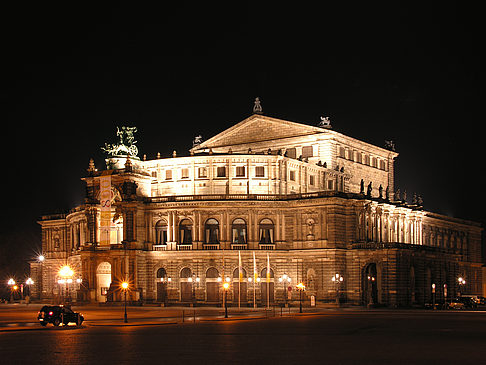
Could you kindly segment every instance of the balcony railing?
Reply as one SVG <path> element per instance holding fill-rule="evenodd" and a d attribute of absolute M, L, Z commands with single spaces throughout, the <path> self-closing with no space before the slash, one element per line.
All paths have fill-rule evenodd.
<path fill-rule="evenodd" d="M 163 244 L 164 245 L 156 244 L 152 245 L 153 251 L 169 251 L 173 250 L 182 251 L 186 251 L 193 250 L 193 244 L 174 244 L 169 247 L 169 245 Z M 211 244 L 203 243 L 202 248 L 204 250 L 220 250 L 221 248 L 220 244 Z M 258 248 L 261 250 L 275 250 L 277 245 L 268 243 L 259 244 Z M 231 250 L 248 250 L 248 244 L 243 244 L 240 243 L 236 244 L 231 244 Z"/>
<path fill-rule="evenodd" d="M 219 250 L 219 244 L 203 244 L 203 249 L 206 250 Z"/>
<path fill-rule="evenodd" d="M 284 194 L 213 194 L 191 195 L 172 195 L 168 196 L 146 197 L 145 201 L 149 203 L 179 202 L 190 201 L 207 201 L 236 200 L 251 200 L 268 201 L 287 200 L 304 199 L 324 197 L 339 196 L 351 198 L 357 198 L 362 197 L 362 195 L 351 193 L 347 193 L 331 190 L 333 191 L 322 191 L 306 193 Z"/>
<path fill-rule="evenodd" d="M 275 244 L 260 244 L 259 246 L 260 250 L 275 250 Z"/>
<path fill-rule="evenodd" d="M 248 248 L 247 244 L 243 244 L 239 243 L 240 244 L 231 244 L 231 249 L 234 250 L 247 250 Z"/>

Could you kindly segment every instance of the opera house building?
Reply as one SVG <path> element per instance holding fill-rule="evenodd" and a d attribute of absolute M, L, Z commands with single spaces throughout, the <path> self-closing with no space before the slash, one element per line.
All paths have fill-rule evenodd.
<path fill-rule="evenodd" d="M 139 156 L 134 138 L 135 128 L 125 127 L 117 129 L 117 143 L 104 145 L 107 157 L 102 165 L 91 160 L 83 180 L 86 187 L 85 202 L 64 214 L 55 214 L 41 217 L 43 261 L 31 262 L 31 274 L 36 284 L 32 288 L 32 296 L 43 299 L 85 302 L 119 302 L 123 300 L 121 282 L 128 281 L 128 301 L 142 303 L 159 303 L 163 305 L 221 305 L 225 289 L 228 306 L 258 306 L 296 304 L 302 294 L 305 305 L 338 302 L 350 305 L 370 305 L 394 307 L 420 306 L 464 293 L 480 294 L 482 290 L 481 267 L 481 225 L 477 223 L 425 211 L 420 196 L 397 191 L 394 178 L 394 162 L 398 155 L 392 143 L 379 147 L 342 134 L 332 129 L 327 117 L 315 126 L 264 116 L 257 110 L 253 115 L 206 141 L 196 138 L 191 150 L 184 157 L 174 152 L 170 158 L 155 156 L 154 160 Z M 65 265 L 73 269 L 67 277 L 60 268 Z"/>

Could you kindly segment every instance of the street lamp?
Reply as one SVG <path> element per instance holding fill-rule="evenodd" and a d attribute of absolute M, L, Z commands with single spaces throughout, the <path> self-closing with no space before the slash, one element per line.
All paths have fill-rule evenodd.
<path fill-rule="evenodd" d="M 287 274 L 283 274 L 279 279 L 279 283 L 280 281 L 283 285 L 284 306 L 285 308 L 287 305 L 287 291 L 288 287 L 286 286 L 290 285 L 291 281 L 291 279 Z"/>
<path fill-rule="evenodd" d="M 68 296 L 69 296 L 69 300 L 70 302 L 70 297 L 68 288 L 69 288 L 68 284 L 72 283 L 72 278 L 74 274 L 74 272 L 69 265 L 63 265 L 58 272 L 58 275 L 62 278 L 57 282 L 60 284 L 65 284 L 65 302 Z"/>
<path fill-rule="evenodd" d="M 38 276 L 39 290 L 39 299 L 42 299 L 43 283 L 42 285 L 43 277 L 43 263 L 45 259 L 45 256 L 41 254 L 41 255 L 38 256 L 37 259 L 40 265 L 40 279 Z"/>
<path fill-rule="evenodd" d="M 19 287 L 18 288 L 18 284 L 17 286 L 16 284 L 12 286 L 12 294 L 17 291 Z"/>
<path fill-rule="evenodd" d="M 192 291 L 193 307 L 196 307 L 197 302 L 196 293 L 196 288 L 197 285 L 197 289 L 199 286 L 200 278 L 193 273 L 192 277 L 188 278 L 188 281 L 191 282 L 192 286 Z M 195 287 L 195 282 L 196 284 L 196 285 Z"/>
<path fill-rule="evenodd" d="M 300 313 L 303 313 L 302 306 L 302 293 L 305 289 L 305 285 L 301 282 L 296 286 L 300 293 Z"/>
<path fill-rule="evenodd" d="M 367 293 L 369 297 L 368 302 L 368 307 L 372 307 L 374 304 L 374 300 L 373 296 L 374 291 L 373 290 L 373 286 L 375 282 L 376 278 L 374 276 L 370 275 L 367 276 L 368 282 L 368 288 Z"/>
<path fill-rule="evenodd" d="M 13 287 L 16 283 L 14 279 L 12 278 L 10 278 L 7 283 L 10 288 L 10 294 L 11 292 L 10 298 L 10 302 L 13 302 Z"/>
<path fill-rule="evenodd" d="M 31 289 L 30 290 L 31 286 L 32 285 L 34 284 L 34 281 L 30 277 L 26 280 L 25 284 L 27 285 L 28 289 L 28 295 L 27 293 L 26 295 L 26 299 L 27 301 L 27 294 L 29 299 L 30 301 Z"/>
<path fill-rule="evenodd" d="M 228 318 L 227 303 L 227 292 L 229 288 L 229 284 L 230 285 L 228 281 L 225 281 L 223 285 L 224 293 L 225 311 L 225 318 Z"/>
<path fill-rule="evenodd" d="M 459 296 L 462 296 L 462 292 L 463 293 L 466 282 L 466 280 L 464 278 L 460 277 L 458 278 L 459 290 Z"/>
<path fill-rule="evenodd" d="M 344 280 L 343 276 L 337 273 L 331 279 L 335 284 L 336 282 L 336 303 L 339 307 L 340 304 L 339 297 L 339 284 L 343 282 Z"/>
<path fill-rule="evenodd" d="M 121 286 L 124 291 L 124 323 L 128 323 L 127 316 L 127 291 L 129 287 L 129 283 L 125 281 L 121 283 Z"/>
<path fill-rule="evenodd" d="M 432 301 L 434 311 L 436 309 L 435 306 L 435 302 L 436 288 L 436 284 L 434 283 L 432 283 Z"/>

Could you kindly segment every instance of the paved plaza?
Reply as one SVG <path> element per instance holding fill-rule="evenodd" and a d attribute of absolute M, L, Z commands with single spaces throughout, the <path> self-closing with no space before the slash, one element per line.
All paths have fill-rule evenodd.
<path fill-rule="evenodd" d="M 17 306 L 0 306 L 0 357 L 9 364 L 39 363 L 94 364 L 119 363 L 123 364 L 190 363 L 249 363 L 253 361 L 270 361 L 279 363 L 360 364 L 474 364 L 483 363 L 486 353 L 484 342 L 486 335 L 486 311 L 367 310 L 346 308 L 340 309 L 326 308 L 300 314 L 293 309 L 290 313 L 276 311 L 248 310 L 240 314 L 232 307 L 227 320 L 221 308 L 128 308 L 128 324 L 123 324 L 123 307 L 109 308 L 85 307 L 80 309 L 87 319 L 81 327 L 41 327 L 35 320 L 39 305 Z"/>

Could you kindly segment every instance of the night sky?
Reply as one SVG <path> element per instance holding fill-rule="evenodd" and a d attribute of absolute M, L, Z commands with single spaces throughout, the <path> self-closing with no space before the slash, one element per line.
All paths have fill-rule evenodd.
<path fill-rule="evenodd" d="M 91 157 L 101 169 L 104 156 L 99 147 L 116 141 L 116 125 L 135 125 L 139 130 L 136 137 L 139 154 L 154 159 L 158 151 L 168 158 L 174 149 L 181 155 L 186 155 L 194 137 L 201 134 L 205 140 L 251 115 L 254 97 L 260 96 L 265 115 L 316 126 L 321 116 L 330 116 L 335 131 L 381 146 L 385 140 L 394 140 L 399 156 L 396 163 L 396 188 L 423 195 L 426 210 L 486 223 L 485 194 L 482 173 L 484 115 L 480 105 L 484 100 L 484 60 L 479 56 L 484 43 L 479 9 L 450 2 L 413 6 L 409 1 L 384 7 L 368 3 L 357 6 L 349 2 L 341 7 L 263 6 L 252 3 L 248 6 L 218 7 L 185 4 L 159 9 L 123 7 L 119 5 L 109 10 L 81 8 L 3 8 L 0 25 L 2 66 L 0 89 L 3 147 L 1 193 L 3 205 L 0 227 L 0 279 L 23 268 L 19 263 L 31 258 L 40 245 L 40 228 L 36 222 L 40 215 L 68 210 L 84 200 L 83 177 Z"/>

